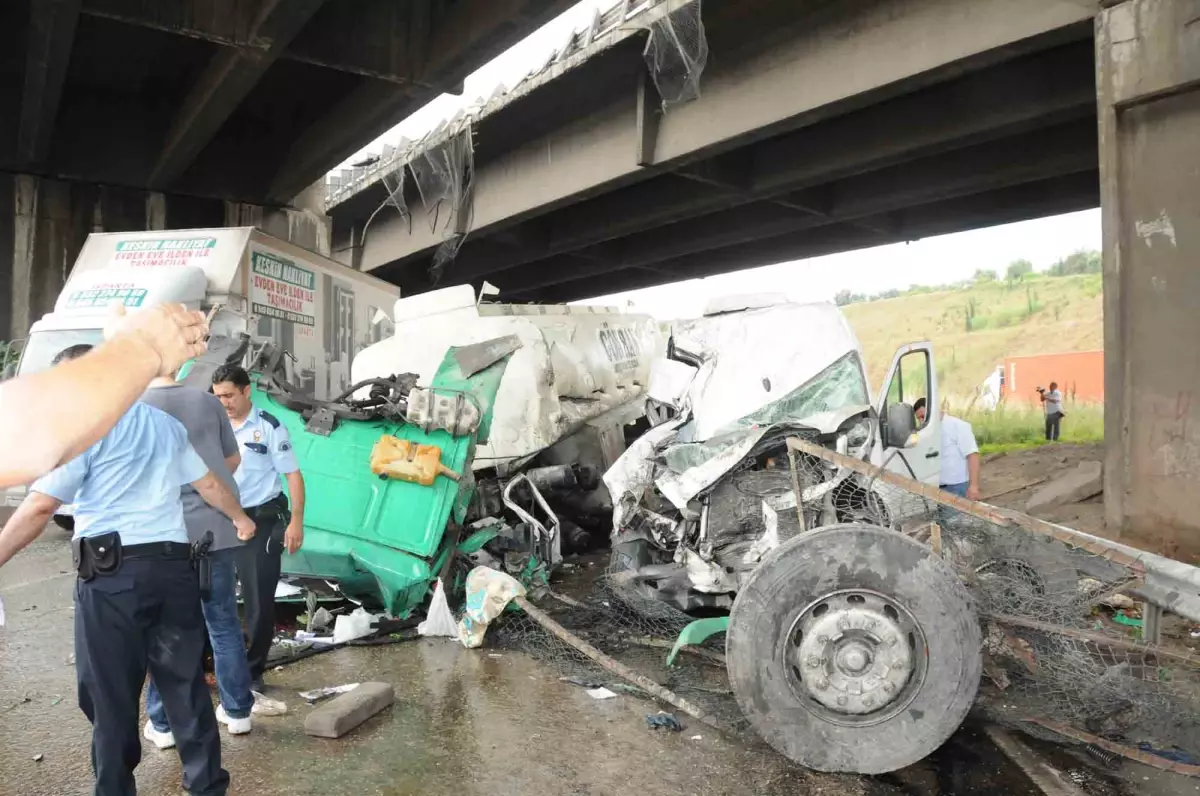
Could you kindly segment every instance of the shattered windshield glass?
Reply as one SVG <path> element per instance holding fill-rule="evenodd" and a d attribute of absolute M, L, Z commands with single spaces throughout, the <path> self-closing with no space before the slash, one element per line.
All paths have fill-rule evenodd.
<path fill-rule="evenodd" d="M 870 400 L 861 362 L 857 352 L 852 351 L 831 365 L 811 380 L 784 397 L 737 421 L 734 425 L 749 428 L 754 426 L 771 425 L 789 421 L 799 421 L 818 414 L 839 409 L 847 406 L 867 404 Z"/>
<path fill-rule="evenodd" d="M 736 421 L 717 435 L 704 442 L 678 444 L 665 451 L 664 462 L 671 471 L 681 473 L 710 461 L 732 446 L 743 444 L 748 432 L 785 423 L 795 423 L 818 414 L 835 410 L 848 406 L 869 404 L 870 398 L 858 352 L 852 351 L 835 362 L 805 384 L 783 397 Z M 688 439 L 687 427 L 695 421 L 689 421 L 679 432 L 677 439 Z"/>

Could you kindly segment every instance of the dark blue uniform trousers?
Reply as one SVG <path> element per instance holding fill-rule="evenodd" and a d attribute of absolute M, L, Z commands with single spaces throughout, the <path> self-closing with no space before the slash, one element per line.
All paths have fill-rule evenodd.
<path fill-rule="evenodd" d="M 79 705 L 93 726 L 92 761 L 95 778 L 94 796 L 133 796 L 136 792 L 134 770 L 141 758 L 140 699 L 149 669 L 159 689 L 182 762 L 184 788 L 194 796 L 225 796 L 230 776 L 221 766 L 220 741 L 213 706 L 202 670 L 206 628 L 202 613 L 197 574 L 188 559 L 187 545 L 173 544 L 152 556 L 127 555 L 118 572 L 76 582 L 75 642 Z"/>

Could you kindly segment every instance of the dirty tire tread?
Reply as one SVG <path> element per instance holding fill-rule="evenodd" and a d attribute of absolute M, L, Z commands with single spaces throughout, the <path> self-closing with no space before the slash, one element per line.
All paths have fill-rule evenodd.
<path fill-rule="evenodd" d="M 726 651 L 730 682 L 740 707 L 757 732 L 778 751 L 800 764 L 819 771 L 882 774 L 913 764 L 936 750 L 958 729 L 974 702 L 982 670 L 982 635 L 971 597 L 953 570 L 921 543 L 878 526 L 852 524 L 831 526 L 802 535 L 778 547 L 761 562 L 742 587 L 732 609 Z M 852 727 L 834 724 L 810 711 L 793 692 L 780 659 L 793 622 L 810 602 L 834 591 L 857 588 L 880 592 L 906 607 L 921 626 L 927 643 L 927 678 L 907 708 L 878 725 Z"/>

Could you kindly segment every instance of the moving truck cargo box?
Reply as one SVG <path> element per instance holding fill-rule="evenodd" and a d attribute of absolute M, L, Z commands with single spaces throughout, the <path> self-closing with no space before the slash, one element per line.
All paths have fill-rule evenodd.
<path fill-rule="evenodd" d="M 338 396 L 350 385 L 350 362 L 359 350 L 393 335 L 391 316 L 400 288 L 248 227 L 90 234 L 52 311 L 33 324 L 17 369 L 19 375 L 45 370 L 60 351 L 78 343 L 99 344 L 111 305 L 119 302 L 131 310 L 174 301 L 205 311 L 220 305 L 211 325 L 214 336 L 248 334 L 254 344 L 272 342 L 290 354 L 286 362 L 287 376 L 296 390 L 322 400 Z M 6 492 L 5 504 L 18 505 L 24 495 L 24 488 Z"/>
<path fill-rule="evenodd" d="M 104 320 L 112 304 L 120 302 L 131 309 L 171 301 L 206 310 L 218 304 L 223 307 L 213 320 L 213 334 L 248 333 L 256 344 L 270 340 L 292 355 L 292 384 L 303 392 L 322 399 L 336 396 L 350 384 L 350 361 L 359 350 L 392 335 L 391 311 L 400 292 L 397 287 L 270 236 L 254 228 L 209 229 L 93 234 L 88 237 L 52 313 L 33 324 L 17 373 L 32 373 L 47 367 L 56 354 L 71 344 L 100 342 Z"/>

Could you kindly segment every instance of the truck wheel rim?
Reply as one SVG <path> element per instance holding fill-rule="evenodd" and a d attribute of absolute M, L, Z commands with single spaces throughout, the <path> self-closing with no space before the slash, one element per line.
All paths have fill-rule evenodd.
<path fill-rule="evenodd" d="M 920 690 L 927 672 L 926 641 L 919 624 L 905 607 L 880 593 L 863 590 L 846 590 L 829 594 L 809 604 L 793 622 L 783 656 L 791 686 L 806 708 L 830 723 L 867 727 L 890 719 L 909 705 Z"/>

